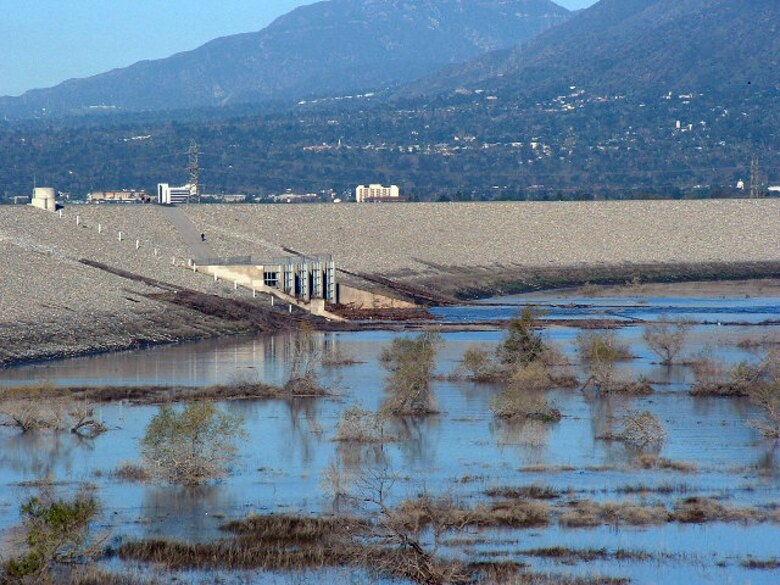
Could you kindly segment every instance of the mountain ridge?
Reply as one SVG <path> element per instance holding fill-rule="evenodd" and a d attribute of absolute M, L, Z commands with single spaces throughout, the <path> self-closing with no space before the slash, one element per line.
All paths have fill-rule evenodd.
<path fill-rule="evenodd" d="M 602 0 L 554 29 L 546 31 L 516 48 L 482 55 L 461 66 L 454 66 L 413 83 L 407 88 L 415 93 L 434 93 L 482 83 L 494 88 L 526 93 L 525 88 L 532 87 L 536 93 L 569 85 L 589 86 L 598 91 L 654 94 L 660 91 L 701 91 L 726 92 L 743 89 L 747 86 L 772 89 L 780 87 L 780 4 L 774 0 L 754 0 L 748 3 L 735 0 Z"/>
<path fill-rule="evenodd" d="M 512 46 L 567 19 L 570 13 L 550 0 L 420 0 L 330 0 L 296 8 L 261 31 L 217 38 L 195 49 L 156 60 L 147 60 L 87 78 L 68 80 L 55 87 L 28 91 L 21 96 L 0 98 L 0 113 L 17 116 L 44 113 L 81 113 L 96 109 L 113 109 L 129 111 L 162 110 L 203 107 L 281 99 L 295 100 L 314 96 L 372 90 L 409 81 L 432 72 L 446 64 L 465 61 L 488 50 Z"/>

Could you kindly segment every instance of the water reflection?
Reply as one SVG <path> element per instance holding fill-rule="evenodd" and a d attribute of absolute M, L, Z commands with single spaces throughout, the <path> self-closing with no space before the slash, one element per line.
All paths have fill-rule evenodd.
<path fill-rule="evenodd" d="M 233 509 L 238 505 L 233 493 L 220 484 L 193 487 L 173 486 L 150 486 L 144 492 L 142 507 L 144 511 L 145 537 L 156 538 L 163 535 L 193 541 L 207 541 L 217 535 L 219 526 L 224 520 L 224 511 Z"/>
<path fill-rule="evenodd" d="M 79 455 L 83 456 L 83 451 L 93 451 L 95 447 L 93 439 L 86 439 L 74 433 L 52 432 L 9 432 L 3 433 L 0 439 L 2 446 L 0 453 L 0 470 L 11 471 L 20 476 L 38 479 L 72 477 L 75 465 L 75 454 L 80 451 Z"/>
<path fill-rule="evenodd" d="M 490 431 L 495 439 L 496 443 L 500 448 L 511 447 L 517 450 L 519 456 L 525 465 L 543 465 L 548 459 L 548 448 L 554 423 L 547 423 L 533 420 L 515 421 L 508 421 L 495 419 L 489 423 Z"/>

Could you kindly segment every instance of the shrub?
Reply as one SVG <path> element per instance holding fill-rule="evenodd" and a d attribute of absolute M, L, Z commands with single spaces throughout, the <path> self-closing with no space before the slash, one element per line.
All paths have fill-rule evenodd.
<path fill-rule="evenodd" d="M 347 442 L 382 442 L 388 440 L 386 436 L 384 427 L 385 419 L 382 414 L 367 410 L 356 404 L 343 412 L 338 428 L 336 440 Z"/>
<path fill-rule="evenodd" d="M 313 326 L 307 321 L 303 321 L 300 330 L 293 338 L 289 366 L 288 379 L 284 386 L 285 391 L 290 395 L 314 395 L 323 394 L 324 390 L 319 382 L 317 375 L 317 366 L 321 364 L 323 357 L 315 342 Z"/>
<path fill-rule="evenodd" d="M 224 412 L 210 402 L 197 402 L 179 410 L 169 405 L 163 405 L 156 416 L 150 421 L 141 444 L 142 454 L 153 475 L 173 483 L 194 484 L 224 476 L 237 455 L 236 441 L 244 435 L 243 420 L 239 417 Z"/>
<path fill-rule="evenodd" d="M 667 322 L 667 318 L 663 315 L 660 316 L 661 322 L 649 325 L 644 329 L 643 338 L 648 345 L 651 351 L 661 358 L 661 363 L 665 365 L 671 365 L 682 350 L 684 344 L 687 337 L 689 328 L 682 320 L 672 324 Z"/>
<path fill-rule="evenodd" d="M 666 432 L 660 420 L 652 413 L 648 411 L 641 412 L 633 410 L 629 410 L 622 418 L 623 428 L 615 438 L 638 448 L 643 448 L 651 444 L 662 444 L 666 437 Z"/>
<path fill-rule="evenodd" d="M 57 397 L 43 400 L 30 398 L 14 398 L 3 400 L 0 404 L 0 416 L 4 417 L 11 425 L 16 427 L 22 432 L 52 431 L 57 432 L 71 432 L 87 438 L 92 438 L 106 431 L 107 427 L 95 416 L 94 408 L 87 403 L 78 401 L 68 397 Z"/>
<path fill-rule="evenodd" d="M 496 416 L 507 419 L 532 419 L 547 422 L 553 422 L 561 419 L 561 414 L 559 410 L 551 407 L 543 393 L 552 387 L 552 379 L 548 369 L 541 361 L 536 361 L 516 370 L 509 382 L 492 404 L 492 408 Z"/>
<path fill-rule="evenodd" d="M 525 366 L 534 361 L 541 359 L 547 348 L 541 336 L 536 330 L 538 326 L 537 319 L 531 307 L 524 307 L 521 316 L 510 321 L 506 340 L 497 348 L 497 357 L 499 364 L 505 367 Z"/>
<path fill-rule="evenodd" d="M 380 363 L 389 373 L 385 387 L 390 395 L 384 406 L 385 412 L 394 415 L 423 415 L 435 413 L 435 406 L 431 386 L 432 375 L 435 368 L 438 349 L 442 342 L 440 335 L 428 331 L 414 338 L 396 338 L 390 347 L 384 349 L 380 358 Z"/>
<path fill-rule="evenodd" d="M 593 383 L 598 387 L 599 391 L 605 393 L 613 391 L 621 384 L 616 378 L 616 369 L 615 365 L 617 361 L 632 358 L 631 354 L 627 346 L 619 342 L 614 332 L 581 331 L 577 336 L 576 340 L 577 350 L 581 360 L 585 363 L 589 378 L 585 386 Z"/>
<path fill-rule="evenodd" d="M 748 388 L 748 394 L 752 403 L 762 409 L 765 418 L 764 422 L 751 421 L 751 425 L 759 430 L 766 438 L 780 439 L 780 352 L 773 352 L 768 355 L 756 369 L 752 372 Z"/>
<path fill-rule="evenodd" d="M 21 506 L 21 514 L 23 521 L 25 552 L 21 555 L 6 561 L 0 581 L 4 583 L 53 583 L 56 566 L 71 564 L 95 555 L 96 545 L 92 546 L 90 535 L 91 524 L 99 512 L 99 504 L 90 491 L 82 489 L 72 500 L 58 499 L 49 491 L 44 491 L 38 496 L 32 497 Z"/>
<path fill-rule="evenodd" d="M 461 364 L 458 369 L 460 374 L 473 381 L 478 382 L 490 382 L 495 381 L 501 377 L 500 371 L 491 354 L 488 350 L 481 348 L 476 347 L 467 349 L 464 355 Z"/>
<path fill-rule="evenodd" d="M 581 360 L 586 363 L 601 362 L 613 362 L 630 359 L 633 357 L 627 345 L 619 341 L 617 335 L 612 331 L 601 331 L 588 330 L 579 332 L 576 338 L 577 350 Z"/>

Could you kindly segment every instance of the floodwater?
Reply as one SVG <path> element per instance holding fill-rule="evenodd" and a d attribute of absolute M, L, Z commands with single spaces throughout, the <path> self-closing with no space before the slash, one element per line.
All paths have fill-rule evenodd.
<path fill-rule="evenodd" d="M 224 408 L 243 417 L 248 434 L 234 471 L 227 479 L 196 490 L 161 484 L 127 483 L 110 476 L 122 463 L 140 461 L 139 442 L 158 407 L 114 404 L 99 407 L 99 414 L 111 430 L 91 441 L 67 434 L 22 434 L 0 427 L 0 531 L 18 523 L 18 503 L 34 490 L 27 483 L 46 478 L 57 480 L 66 491 L 86 481 L 95 485 L 104 509 L 101 527 L 116 539 L 160 537 L 205 541 L 220 537 L 219 524 L 254 513 L 331 511 L 333 502 L 322 481 L 332 465 L 348 474 L 368 465 L 378 465 L 399 476 L 390 498 L 398 502 L 426 491 L 432 495 L 452 494 L 468 504 L 486 500 L 485 491 L 495 487 L 550 486 L 570 498 L 667 504 L 692 495 L 718 498 L 733 506 L 756 506 L 769 511 L 780 504 L 780 455 L 748 422 L 761 416 L 756 408 L 743 399 L 692 398 L 686 393 L 694 379 L 688 366 L 662 367 L 642 343 L 642 326 L 630 326 L 616 332 L 637 357 L 619 366 L 625 378 L 647 377 L 657 390 L 647 397 L 593 400 L 577 390 L 555 390 L 549 396 L 565 417 L 552 425 L 502 423 L 494 419 L 489 406 L 498 390 L 490 385 L 440 379 L 433 384 L 441 415 L 397 424 L 392 430 L 401 440 L 380 447 L 347 445 L 333 441 L 341 413 L 355 402 L 374 410 L 384 402 L 383 375 L 377 358 L 398 333 L 379 331 L 314 334 L 322 349 L 337 349 L 359 363 L 321 370 L 321 380 L 335 391 L 333 398 L 227 403 Z M 546 529 L 492 531 L 487 542 L 447 546 L 447 554 L 470 558 L 518 560 L 547 573 L 630 577 L 634 583 L 778 583 L 777 572 L 743 568 L 745 559 L 780 559 L 780 524 L 714 524 L 565 529 L 554 523 Z M 23 366 L 0 371 L 0 387 L 43 382 L 60 385 L 208 385 L 243 380 L 282 383 L 287 375 L 292 346 L 289 334 L 217 340 Z M 684 354 L 693 357 L 706 352 L 731 362 L 760 360 L 761 352 L 737 349 L 737 341 L 780 336 L 780 327 L 762 324 L 780 320 L 780 299 L 658 299 L 545 299 L 547 318 L 651 320 L 667 314 L 704 323 L 693 327 Z M 669 434 L 658 455 L 674 461 L 696 464 L 696 472 L 637 469 L 625 445 L 598 439 L 625 408 L 651 411 L 660 418 Z M 566 565 L 525 555 L 523 551 L 551 546 L 648 552 L 653 560 L 601 560 Z M 465 350 L 477 344 L 491 349 L 504 337 L 501 331 L 445 332 L 437 373 L 452 374 Z M 507 298 L 505 306 L 437 308 L 444 321 L 492 320 L 517 314 L 516 300 Z M 553 325 L 545 330 L 545 339 L 572 357 L 577 329 Z M 294 582 L 350 581 L 344 574 L 296 574 Z M 287 582 L 285 575 L 244 574 L 250 582 Z M 646 487 L 643 494 L 633 494 L 637 485 Z M 576 364 L 571 371 L 583 377 Z"/>

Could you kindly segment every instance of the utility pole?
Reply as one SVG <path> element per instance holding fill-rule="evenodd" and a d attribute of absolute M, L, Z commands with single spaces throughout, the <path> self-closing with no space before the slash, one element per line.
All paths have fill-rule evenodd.
<path fill-rule="evenodd" d="M 751 164 L 750 194 L 750 198 L 754 199 L 763 197 L 764 193 L 763 192 L 762 186 L 759 155 L 755 154 L 752 159 Z"/>
<path fill-rule="evenodd" d="M 201 203 L 200 176 L 200 165 L 199 161 L 200 151 L 198 143 L 192 138 L 189 148 L 189 160 L 187 169 L 189 173 L 190 195 L 192 198 L 197 197 L 199 203 Z"/>

